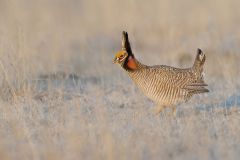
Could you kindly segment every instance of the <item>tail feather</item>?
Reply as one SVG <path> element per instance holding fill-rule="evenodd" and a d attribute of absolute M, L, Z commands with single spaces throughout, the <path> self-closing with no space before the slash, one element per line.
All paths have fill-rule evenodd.
<path fill-rule="evenodd" d="M 190 91 L 191 94 L 197 94 L 209 92 L 209 90 L 205 88 L 201 90 L 198 90 Z"/>
<path fill-rule="evenodd" d="M 183 88 L 185 89 L 189 91 L 189 92 L 194 94 L 201 93 L 209 92 L 210 91 L 206 88 L 204 87 L 209 86 L 205 83 L 194 83 L 190 84 Z"/>
<path fill-rule="evenodd" d="M 206 55 L 201 51 L 203 50 L 199 49 L 198 48 L 197 53 L 193 66 L 193 67 L 196 77 L 195 76 L 196 80 L 193 84 L 189 84 L 189 86 L 207 86 L 207 85 L 204 81 L 204 77 L 203 66 L 206 60 Z"/>
<path fill-rule="evenodd" d="M 199 50 L 198 48 L 197 53 L 193 66 L 193 68 L 199 69 L 203 69 L 202 68 L 205 62 L 206 58 L 205 54 L 204 54 L 200 48 Z"/>
<path fill-rule="evenodd" d="M 195 87 L 200 86 L 209 86 L 204 82 L 200 83 L 194 83 L 187 85 L 189 86 L 193 86 L 191 87 L 197 86 Z"/>
<path fill-rule="evenodd" d="M 200 89 L 191 91 L 189 92 L 192 92 L 194 94 L 204 93 L 209 92 L 209 90 L 205 88 Z"/>
<path fill-rule="evenodd" d="M 194 87 L 188 86 L 183 89 L 185 89 L 191 92 L 193 91 L 194 93 L 195 91 L 202 92 L 208 92 L 210 91 L 206 88 L 202 86 Z"/>
<path fill-rule="evenodd" d="M 209 92 L 209 90 L 208 89 L 203 87 L 198 87 L 200 88 L 193 88 L 195 89 L 191 88 L 192 89 L 188 88 L 184 88 L 187 89 L 189 95 L 197 94 Z"/>

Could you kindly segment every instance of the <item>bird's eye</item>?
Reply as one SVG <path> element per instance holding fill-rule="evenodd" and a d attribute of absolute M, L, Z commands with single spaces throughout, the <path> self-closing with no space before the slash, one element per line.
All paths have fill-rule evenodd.
<path fill-rule="evenodd" d="M 125 56 L 123 55 L 122 55 L 118 58 L 123 58 Z"/>

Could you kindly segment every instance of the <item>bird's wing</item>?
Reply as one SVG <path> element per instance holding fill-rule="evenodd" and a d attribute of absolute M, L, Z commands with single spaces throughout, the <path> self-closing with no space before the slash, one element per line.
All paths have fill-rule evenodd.
<path fill-rule="evenodd" d="M 189 92 L 198 93 L 207 92 L 209 91 L 205 88 L 204 87 L 208 85 L 206 84 L 205 84 L 203 80 L 200 79 L 195 76 L 193 70 L 192 72 L 191 68 L 187 69 L 181 69 L 167 66 L 161 65 L 162 66 L 157 66 L 149 67 L 150 70 L 152 70 L 152 73 L 155 73 L 154 76 L 159 82 L 160 83 L 168 85 L 172 87 L 185 90 Z"/>

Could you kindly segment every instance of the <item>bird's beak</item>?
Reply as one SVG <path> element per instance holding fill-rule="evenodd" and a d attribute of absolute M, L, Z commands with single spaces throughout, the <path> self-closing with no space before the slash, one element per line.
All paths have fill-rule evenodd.
<path fill-rule="evenodd" d="M 117 59 L 115 58 L 114 58 L 112 63 L 115 64 L 117 63 Z"/>

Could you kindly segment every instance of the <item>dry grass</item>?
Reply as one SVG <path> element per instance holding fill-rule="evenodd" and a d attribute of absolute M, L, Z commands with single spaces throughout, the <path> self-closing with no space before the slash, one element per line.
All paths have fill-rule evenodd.
<path fill-rule="evenodd" d="M 235 0 L 189 1 L 142 1 L 112 1 L 108 0 L 102 1 L 54 0 L 28 1 L 0 0 L 0 149 L 0 159 L 115 159 L 212 159 L 237 159 L 240 155 L 240 120 L 239 116 L 240 96 L 240 70 L 239 66 L 240 18 L 239 1 Z M 120 48 L 122 30 L 128 30 L 136 57 L 146 64 L 165 64 L 182 67 L 190 66 L 197 48 L 202 48 L 207 56 L 206 69 L 206 80 L 209 84 L 210 94 L 195 96 L 189 103 L 179 106 L 176 118 L 167 116 L 168 111 L 158 116 L 152 114 L 154 104 L 143 96 L 121 69 L 111 63 L 115 52 Z"/>

